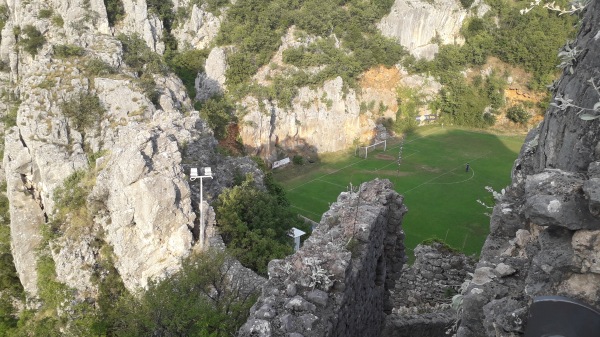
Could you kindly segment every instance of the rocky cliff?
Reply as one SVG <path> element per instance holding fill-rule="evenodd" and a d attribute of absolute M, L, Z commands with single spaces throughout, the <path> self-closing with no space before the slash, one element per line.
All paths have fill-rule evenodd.
<path fill-rule="evenodd" d="M 352 88 L 339 77 L 326 81 L 322 84 L 300 87 L 290 102 L 270 101 L 250 95 L 243 99 L 238 110 L 242 111 L 240 121 L 240 138 L 248 151 L 271 161 L 287 156 L 291 153 L 300 153 L 313 157 L 319 153 L 339 151 L 352 146 L 359 142 L 369 144 L 374 139 L 376 125 L 385 119 L 395 120 L 398 106 L 396 89 L 400 86 L 421 87 L 398 66 L 390 67 L 375 67 L 362 74 L 359 85 Z M 438 43 L 461 43 L 459 30 L 468 14 L 456 0 L 429 2 L 396 0 L 391 13 L 377 25 L 383 35 L 392 37 L 414 53 L 432 58 L 437 50 L 437 44 L 430 42 L 438 36 L 442 39 Z M 259 69 L 252 79 L 252 83 L 266 87 L 272 85 L 275 78 L 296 72 L 300 69 L 283 61 L 283 53 L 291 48 L 306 47 L 315 42 L 330 38 L 336 39 L 336 48 L 343 50 L 342 43 L 334 36 L 325 37 L 308 35 L 291 26 L 281 38 L 281 44 L 267 64 Z M 205 70 L 199 74 L 196 83 L 197 99 L 204 100 L 215 94 L 227 92 L 225 87 L 228 55 L 234 51 L 235 46 L 213 47 L 206 62 Z M 425 88 L 426 95 L 437 94 L 440 86 L 433 83 Z M 318 73 L 325 66 L 315 66 L 300 70 L 310 74 Z M 405 16 L 412 18 L 408 21 Z"/>
<path fill-rule="evenodd" d="M 599 257 L 600 220 L 598 208 L 600 153 L 600 121 L 581 118 L 586 115 L 598 116 L 599 89 L 600 49 L 598 42 L 600 27 L 600 2 L 589 2 L 584 14 L 580 32 L 570 47 L 578 52 L 562 60 L 572 65 L 572 72 L 568 67 L 559 81 L 554 84 L 553 104 L 547 111 L 543 122 L 530 132 L 514 166 L 512 183 L 498 201 L 491 218 L 491 232 L 486 241 L 474 274 L 464 294 L 458 336 L 509 336 L 522 335 L 527 322 L 529 306 L 536 295 L 561 295 L 580 300 L 596 307 L 600 305 L 600 278 Z"/>
<path fill-rule="evenodd" d="M 464 42 L 460 30 L 466 18 L 470 15 L 469 11 L 462 6 L 458 0 L 415 1 L 409 0 L 396 0 L 389 14 L 379 22 L 378 26 L 384 36 L 393 38 L 406 48 L 413 55 L 418 58 L 433 59 L 438 50 L 440 44 L 460 44 Z M 475 14 L 481 16 L 489 9 L 482 1 L 475 1 L 470 8 L 476 8 Z"/>
<path fill-rule="evenodd" d="M 123 1 L 124 14 L 119 24 L 111 28 L 103 0 L 33 1 L 0 1 L 7 13 L 0 46 L 0 59 L 9 69 L 2 82 L 6 119 L 14 118 L 13 122 L 6 125 L 3 163 L 10 203 L 12 251 L 19 276 L 28 294 L 35 298 L 38 289 L 36 267 L 39 251 L 45 251 L 55 259 L 57 279 L 78 291 L 80 297 L 94 296 L 95 288 L 90 276 L 96 271 L 103 246 L 110 247 L 115 265 L 126 287 L 132 290 L 145 287 L 147 281 L 175 271 L 181 259 L 189 253 L 199 237 L 197 186 L 190 185 L 186 177 L 191 166 L 212 166 L 217 173 L 214 180 L 206 181 L 207 197 L 212 198 L 224 187 L 231 184 L 234 175 L 258 171 L 250 159 L 227 159 L 215 152 L 216 143 L 211 131 L 195 112 L 180 80 L 167 71 L 133 70 L 124 62 L 124 45 L 115 36 L 120 33 L 137 34 L 151 51 L 162 52 L 164 47 L 161 22 L 144 1 Z M 190 29 L 209 30 L 202 22 L 211 25 L 212 19 L 200 20 L 201 16 L 195 6 L 190 21 L 183 25 L 187 29 L 178 37 L 194 46 L 201 42 L 187 39 Z M 77 179 L 77 184 L 67 187 L 64 180 Z M 63 189 L 63 197 L 58 199 L 55 191 Z M 139 77 L 141 72 L 145 72 L 146 82 Z M 43 249 L 47 241 L 51 249 Z"/>

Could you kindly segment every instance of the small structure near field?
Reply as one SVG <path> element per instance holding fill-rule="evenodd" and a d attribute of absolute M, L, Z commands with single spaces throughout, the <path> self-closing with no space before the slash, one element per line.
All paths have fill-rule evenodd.
<path fill-rule="evenodd" d="M 281 160 L 273 162 L 272 169 L 273 169 L 286 165 L 290 163 L 290 159 L 291 158 L 287 157 Z"/>

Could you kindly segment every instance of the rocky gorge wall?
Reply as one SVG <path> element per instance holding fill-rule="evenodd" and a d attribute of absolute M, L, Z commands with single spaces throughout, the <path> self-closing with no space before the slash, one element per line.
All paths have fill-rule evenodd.
<path fill-rule="evenodd" d="M 514 165 L 512 182 L 499 199 L 491 218 L 491 232 L 486 241 L 472 279 L 464 292 L 459 327 L 456 335 L 463 337 L 498 336 L 521 336 L 527 324 L 529 306 L 535 296 L 560 295 L 576 299 L 596 307 L 600 307 L 600 217 L 598 192 L 600 188 L 600 123 L 598 119 L 584 120 L 581 115 L 597 116 L 600 93 L 598 86 L 600 82 L 600 43 L 600 2 L 591 1 L 584 10 L 581 28 L 576 39 L 570 46 L 577 53 L 564 59 L 569 64 L 562 76 L 553 86 L 553 99 L 542 123 L 530 132 Z"/>
<path fill-rule="evenodd" d="M 234 175 L 252 172 L 261 180 L 255 163 L 247 158 L 225 158 L 216 152 L 217 143 L 208 127 L 194 110 L 182 82 L 169 72 L 150 74 L 156 88 L 156 98 L 149 97 L 136 73 L 125 64 L 123 46 L 115 36 L 121 32 L 139 34 L 151 50 L 161 52 L 165 44 L 160 41 L 162 24 L 149 10 L 145 1 L 123 1 L 125 12 L 121 25 L 110 28 L 103 0 L 33 1 L 0 1 L 8 11 L 0 45 L 0 60 L 10 68 L 2 77 L 4 115 L 15 112 L 15 125 L 6 128 L 3 164 L 11 215 L 11 247 L 18 275 L 29 297 L 35 299 L 37 292 L 37 262 L 41 244 L 46 240 L 41 233 L 62 211 L 56 204 L 55 192 L 74 172 L 83 171 L 86 193 L 83 208 L 73 210 L 58 224 L 53 224 L 48 252 L 55 262 L 57 279 L 76 291 L 78 298 L 93 297 L 97 289 L 91 279 L 105 246 L 110 247 L 115 266 L 127 288 L 133 290 L 145 287 L 148 280 L 162 277 L 177 270 L 181 259 L 189 254 L 199 238 L 198 203 L 198 184 L 191 184 L 186 176 L 192 166 L 212 166 L 217 175 L 205 184 L 205 196 L 210 200 L 223 188 L 231 185 Z M 82 126 L 64 112 L 65 103 L 96 96 L 102 111 L 100 117 L 90 125 Z M 31 37 L 22 32 L 29 26 L 40 32 L 44 39 L 34 54 L 26 51 L 23 46 Z M 61 56 L 57 50 L 66 44 L 80 49 L 77 55 Z M 91 106 L 77 107 L 80 114 L 90 113 Z M 102 64 L 104 71 L 91 70 L 90 64 Z M 72 214 L 88 214 L 79 220 Z"/>
<path fill-rule="evenodd" d="M 247 323 L 240 329 L 238 336 L 316 336 L 378 336 L 383 328 L 385 316 L 392 308 L 390 293 L 400 273 L 405 259 L 403 242 L 404 234 L 401 224 L 406 208 L 403 204 L 403 198 L 394 191 L 389 180 L 376 180 L 360 185 L 358 192 L 344 192 L 324 215 L 319 225 L 298 252 L 281 260 L 274 260 L 269 263 L 269 279 L 263 287 L 262 294 L 252 309 Z"/>
<path fill-rule="evenodd" d="M 395 119 L 398 106 L 396 89 L 401 86 L 422 89 L 426 96 L 437 95 L 440 86 L 431 79 L 414 79 L 398 65 L 387 69 L 373 68 L 362 75 L 358 89 L 350 87 L 339 77 L 326 81 L 321 85 L 301 87 L 291 102 L 262 101 L 251 95 L 244 98 L 240 107 L 244 112 L 240 119 L 240 137 L 247 150 L 272 162 L 293 153 L 300 153 L 310 157 L 321 153 L 338 151 L 353 146 L 358 142 L 369 143 L 374 139 L 376 125 L 386 118 Z M 461 43 L 460 28 L 470 12 L 462 8 L 457 0 L 430 1 L 416 1 L 396 0 L 390 14 L 382 19 L 378 26 L 383 35 L 393 38 L 415 55 L 432 58 L 437 51 L 437 44 L 431 41 L 438 35 L 443 43 Z M 196 82 L 197 98 L 202 101 L 215 94 L 227 92 L 226 84 L 227 58 L 235 46 L 213 47 L 206 61 L 205 70 L 198 75 Z M 294 66 L 283 63 L 283 52 L 288 49 L 307 45 L 324 37 L 297 34 L 296 28 L 292 26 L 281 38 L 281 45 L 266 65 L 259 69 L 252 79 L 257 84 L 265 86 L 272 84 L 272 79 L 299 70 Z M 487 7 L 477 1 L 473 6 L 477 8 L 473 15 L 483 15 Z M 311 73 L 319 71 L 319 67 L 310 67 L 301 70 Z M 364 112 L 366 105 L 372 105 L 376 107 Z M 335 48 L 342 48 L 338 42 Z M 380 106 L 386 107 L 379 111 Z"/>

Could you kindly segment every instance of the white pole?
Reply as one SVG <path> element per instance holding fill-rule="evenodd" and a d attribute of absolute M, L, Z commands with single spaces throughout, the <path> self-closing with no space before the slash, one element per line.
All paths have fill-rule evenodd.
<path fill-rule="evenodd" d="M 200 178 L 200 211 L 201 215 L 200 224 L 200 246 L 202 250 L 204 245 L 205 227 L 203 213 L 203 180 L 204 179 Z"/>
<path fill-rule="evenodd" d="M 387 145 L 387 140 L 384 140 L 384 153 L 386 151 Z"/>

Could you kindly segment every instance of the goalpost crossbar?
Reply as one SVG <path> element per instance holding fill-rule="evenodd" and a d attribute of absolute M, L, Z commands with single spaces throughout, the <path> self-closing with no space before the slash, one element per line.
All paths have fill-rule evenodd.
<path fill-rule="evenodd" d="M 357 147 L 356 151 L 356 155 L 360 156 L 361 152 L 361 149 L 364 149 L 365 154 L 364 158 L 366 159 L 368 156 L 369 149 L 383 144 L 383 151 L 386 151 L 387 145 L 387 140 L 383 140 L 368 146 Z"/>

